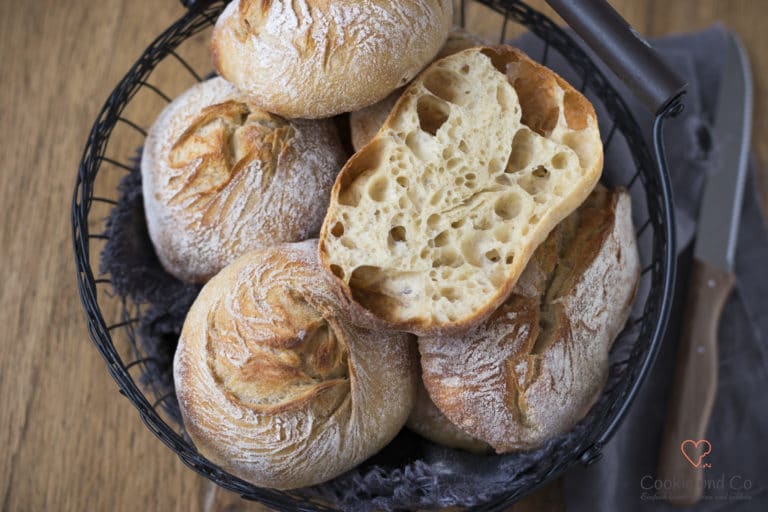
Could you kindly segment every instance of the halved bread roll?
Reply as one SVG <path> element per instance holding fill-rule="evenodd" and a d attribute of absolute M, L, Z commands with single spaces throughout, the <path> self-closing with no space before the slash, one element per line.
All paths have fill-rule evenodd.
<path fill-rule="evenodd" d="M 376 134 L 384 124 L 389 114 L 402 93 L 404 88 L 399 88 L 382 100 L 363 109 L 351 112 L 349 116 L 351 140 L 355 151 L 362 149 Z M 435 59 L 435 61 L 463 50 L 485 44 L 475 35 L 456 27 L 449 33 L 448 38 Z"/>
<path fill-rule="evenodd" d="M 587 412 L 601 392 L 608 374 L 608 351 L 627 320 L 635 294 L 640 271 L 640 266 L 631 214 L 630 196 L 624 191 L 608 191 L 600 185 L 579 209 L 562 222 L 536 251 L 509 298 L 487 321 L 461 336 L 419 337 L 423 381 L 433 401 L 446 417 L 468 434 L 488 443 L 499 453 L 536 448 L 548 439 L 572 428 Z"/>
<path fill-rule="evenodd" d="M 377 135 L 366 147 L 350 159 L 337 178 L 321 233 L 319 249 L 322 263 L 335 275 L 345 292 L 367 311 L 389 326 L 419 334 L 462 331 L 489 316 L 509 294 L 533 252 L 552 229 L 584 200 L 599 179 L 602 167 L 602 147 L 594 109 L 586 99 L 553 72 L 527 58 L 523 53 L 505 45 L 469 49 L 435 62 L 407 88 Z"/>
<path fill-rule="evenodd" d="M 222 270 L 203 287 L 186 318 L 174 361 L 175 387 L 186 430 L 201 453 L 233 474 L 259 486 L 288 489 L 321 483 L 355 466 L 387 444 L 403 426 L 413 406 L 417 376 L 417 363 L 412 337 L 402 333 L 373 331 L 353 325 L 345 299 L 317 262 L 316 240 L 295 244 L 284 244 L 248 253 Z"/>

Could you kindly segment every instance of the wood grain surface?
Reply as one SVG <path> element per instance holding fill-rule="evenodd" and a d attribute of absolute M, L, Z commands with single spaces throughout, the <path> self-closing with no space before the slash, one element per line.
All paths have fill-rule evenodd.
<path fill-rule="evenodd" d="M 39 0 L 21 3 L 4 0 L 0 2 L 0 129 L 1 151 L 0 194 L 3 220 L 0 230 L 0 260 L 4 272 L 0 295 L 0 447 L 0 511 L 124 511 L 147 510 L 181 511 L 202 510 L 208 491 L 204 480 L 189 470 L 143 426 L 135 409 L 118 392 L 97 352 L 89 342 L 82 308 L 77 293 L 70 235 L 70 203 L 78 162 L 90 127 L 107 94 L 151 40 L 184 11 L 176 0 Z M 654 35 L 699 29 L 720 20 L 741 34 L 749 52 L 755 76 L 754 144 L 763 162 L 768 162 L 768 34 L 764 27 L 768 6 L 763 0 L 614 0 L 614 4 L 642 34 Z M 183 69 L 163 71 L 174 95 L 191 82 Z M 137 142 L 127 137 L 109 148 L 126 157 Z M 192 42 L 198 47 L 197 70 L 207 70 L 204 37 Z M 147 126 L 152 122 L 148 110 L 130 113 Z M 116 311 L 106 311 L 107 318 L 115 318 Z M 553 501 L 539 496 L 537 504 Z M 102 186 L 114 186 L 117 177 Z M 531 2 L 541 8 L 543 0 Z"/>

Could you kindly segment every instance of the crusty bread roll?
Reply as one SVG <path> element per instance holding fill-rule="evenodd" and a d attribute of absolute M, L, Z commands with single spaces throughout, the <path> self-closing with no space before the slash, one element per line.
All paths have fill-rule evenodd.
<path fill-rule="evenodd" d="M 166 270 L 180 279 L 189 282 L 204 282 L 238 256 L 252 249 L 282 242 L 295 242 L 317 236 L 328 202 L 328 196 L 334 180 L 346 157 L 332 121 L 288 121 L 259 109 L 223 78 L 213 78 L 189 89 L 166 107 L 149 131 L 141 161 L 143 195 L 149 233 L 159 258 Z"/>
<path fill-rule="evenodd" d="M 434 404 L 428 394 L 420 378 L 417 384 L 416 398 L 413 409 L 406 423 L 407 427 L 421 436 L 438 444 L 471 452 L 481 454 L 487 453 L 492 450 L 488 444 L 467 434 L 447 419 Z"/>
<path fill-rule="evenodd" d="M 316 241 L 288 244 L 250 252 L 229 265 L 206 284 L 187 315 L 174 361 L 175 386 L 185 426 L 200 453 L 233 474 L 259 486 L 288 489 L 321 483 L 355 466 L 387 444 L 403 426 L 412 407 L 415 394 L 417 360 L 411 338 L 407 334 L 374 332 L 351 324 L 345 300 L 317 262 Z"/>
<path fill-rule="evenodd" d="M 383 125 L 392 109 L 404 90 L 398 89 L 379 102 L 357 111 L 351 112 L 349 118 L 352 143 L 355 151 L 362 149 L 376 134 Z M 483 45 L 483 41 L 472 34 L 460 28 L 454 27 L 449 34 L 445 43 L 438 53 L 435 60 L 454 54 L 466 49 Z"/>
<path fill-rule="evenodd" d="M 214 28 L 211 45 L 214 66 L 221 75 L 249 94 L 265 110 L 287 117 L 320 118 L 360 109 L 381 100 L 396 88 L 408 82 L 433 59 L 446 38 L 452 22 L 452 0 L 368 0 L 364 2 L 345 0 L 304 0 L 297 2 L 282 0 L 235 0 L 223 11 Z"/>
<path fill-rule="evenodd" d="M 507 301 L 485 322 L 464 335 L 456 336 L 423 337 L 419 339 L 424 383 L 435 404 L 453 422 L 470 435 L 487 442 L 499 453 L 536 448 L 549 438 L 570 429 L 583 417 L 599 395 L 607 377 L 609 348 L 627 320 L 639 277 L 639 261 L 631 215 L 630 197 L 625 191 L 610 192 L 599 186 L 581 207 L 558 226 L 537 250 Z"/>
<path fill-rule="evenodd" d="M 319 248 L 322 261 L 350 297 L 388 326 L 423 335 L 458 332 L 482 321 L 506 299 L 533 252 L 553 228 L 585 199 L 599 178 L 602 167 L 602 146 L 593 107 L 584 97 L 553 73 L 509 46 L 472 48 L 435 62 L 406 89 L 374 140 L 350 159 L 337 178 L 321 233 Z"/>

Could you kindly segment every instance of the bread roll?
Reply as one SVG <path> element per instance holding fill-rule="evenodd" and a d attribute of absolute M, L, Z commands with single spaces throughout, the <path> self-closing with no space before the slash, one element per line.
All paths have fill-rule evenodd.
<path fill-rule="evenodd" d="M 363 109 L 350 113 L 350 124 L 352 143 L 355 151 L 362 149 L 376 134 L 383 125 L 396 102 L 402 93 L 403 89 L 397 89 L 383 100 Z M 448 38 L 436 57 L 436 60 L 469 48 L 484 44 L 479 38 L 460 28 L 454 27 L 450 33 Z"/>
<path fill-rule="evenodd" d="M 297 2 L 282 0 L 234 0 L 222 13 L 214 28 L 211 45 L 214 66 L 221 75 L 249 94 L 265 110 L 287 117 L 320 118 L 360 109 L 381 100 L 398 87 L 408 82 L 433 59 L 446 38 L 452 22 L 452 0 L 370 0 L 363 2 L 344 0 L 304 0 Z"/>
<path fill-rule="evenodd" d="M 413 431 L 432 442 L 446 446 L 474 453 L 483 454 L 492 450 L 489 445 L 467 434 L 447 419 L 433 403 L 426 390 L 420 378 L 417 385 L 415 405 L 407 421 L 406 426 Z"/>
<path fill-rule="evenodd" d="M 557 227 L 536 251 L 510 297 L 486 322 L 462 336 L 421 337 L 419 341 L 424 383 L 435 404 L 453 422 L 470 435 L 489 443 L 499 453 L 536 448 L 548 439 L 570 429 L 583 417 L 599 395 L 607 377 L 609 348 L 627 320 L 640 272 L 629 197 L 626 192 L 610 192 L 600 186 L 578 210 Z"/>
<path fill-rule="evenodd" d="M 599 178 L 602 167 L 602 146 L 593 107 L 583 96 L 550 71 L 509 46 L 468 49 L 434 63 L 407 88 L 374 140 L 350 159 L 337 178 L 321 233 L 320 252 L 322 262 L 337 278 L 339 285 L 363 308 L 392 327 L 422 335 L 459 332 L 486 319 L 507 297 L 536 247 L 545 239 L 549 231 L 584 200 Z"/>
<path fill-rule="evenodd" d="M 416 361 L 412 340 L 406 334 L 376 332 L 352 325 L 344 298 L 316 262 L 316 240 L 253 251 L 235 261 L 207 283 L 191 308 L 185 322 L 174 361 L 175 386 L 186 430 L 201 453 L 233 474 L 256 485 L 280 489 L 289 489 L 321 483 L 355 466 L 387 444 L 403 426 L 413 405 L 416 380 Z"/>
<path fill-rule="evenodd" d="M 191 88 L 166 107 L 149 131 L 141 161 L 143 195 L 149 233 L 159 258 L 166 270 L 183 281 L 204 282 L 238 256 L 252 249 L 282 242 L 301 241 L 317 235 L 328 203 L 328 198 L 334 179 L 346 158 L 332 121 L 288 121 L 259 109 L 223 78 L 213 78 Z"/>

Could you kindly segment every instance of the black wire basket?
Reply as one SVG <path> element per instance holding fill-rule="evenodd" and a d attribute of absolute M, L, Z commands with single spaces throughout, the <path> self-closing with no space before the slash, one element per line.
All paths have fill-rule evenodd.
<path fill-rule="evenodd" d="M 189 10 L 152 42 L 112 92 L 93 125 L 80 163 L 72 204 L 72 231 L 80 296 L 87 315 L 89 335 L 107 363 L 107 368 L 124 396 L 137 408 L 144 424 L 192 469 L 227 489 L 280 510 L 333 510 L 329 504 L 308 499 L 306 494 L 259 488 L 224 471 L 198 453 L 184 432 L 174 394 L 141 378 L 155 371 L 156 359 L 137 340 L 136 325 L 146 305 L 113 291 L 111 276 L 99 273 L 98 255 L 108 239 L 104 221 L 117 201 L 119 173 L 135 170 L 136 164 L 124 156 L 142 145 L 148 126 L 177 92 L 164 89 L 163 76 L 187 74 L 190 86 L 209 73 L 206 37 L 227 2 L 218 0 L 204 2 L 184 2 Z M 555 58 L 566 61 L 572 70 L 572 83 L 589 97 L 599 114 L 600 129 L 606 154 L 617 144 L 623 144 L 631 155 L 631 172 L 616 173 L 606 167 L 603 179 L 612 185 L 623 185 L 641 199 L 633 204 L 636 231 L 641 248 L 641 291 L 634 306 L 636 313 L 619 339 L 630 348 L 614 366 L 621 369 L 620 377 L 590 413 L 590 419 L 577 436 L 571 436 L 552 451 L 547 464 L 536 464 L 524 469 L 525 478 L 508 484 L 506 491 L 489 502 L 475 506 L 475 510 L 499 510 L 559 475 L 574 463 L 589 464 L 600 456 L 601 450 L 621 422 L 656 357 L 671 305 L 675 266 L 674 235 L 671 195 L 661 135 L 664 120 L 682 110 L 679 95 L 666 103 L 656 113 L 652 136 L 653 151 L 626 105 L 604 74 L 568 33 L 539 12 L 518 0 L 478 0 L 461 2 L 455 20 L 472 33 L 472 21 L 483 18 L 485 28 L 491 15 L 499 19 L 499 42 L 525 28 L 538 40 L 539 54 L 529 55 L 545 65 Z M 170 64 L 177 67 L 172 72 L 159 69 Z"/>

